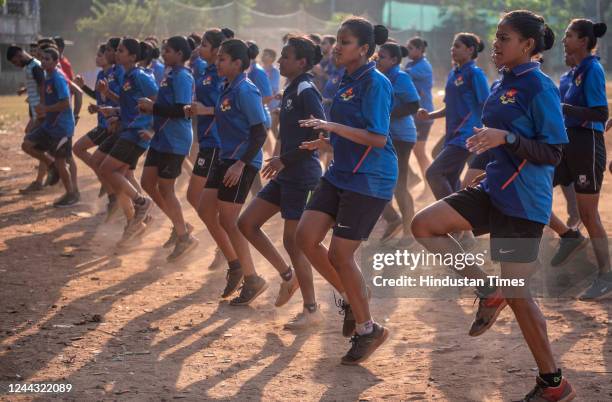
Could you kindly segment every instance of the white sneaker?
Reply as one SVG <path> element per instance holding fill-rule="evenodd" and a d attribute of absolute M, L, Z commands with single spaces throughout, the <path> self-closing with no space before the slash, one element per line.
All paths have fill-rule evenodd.
<path fill-rule="evenodd" d="M 286 304 L 290 299 L 299 287 L 299 285 L 295 271 L 293 271 L 291 280 L 287 281 L 282 280 L 277 298 L 276 297 L 275 306 L 280 307 Z"/>
<path fill-rule="evenodd" d="M 318 309 L 311 313 L 308 309 L 304 308 L 302 312 L 298 314 L 286 324 L 284 326 L 285 329 L 290 330 L 300 330 L 317 327 L 322 324 L 324 319 L 319 307 L 316 308 Z"/>

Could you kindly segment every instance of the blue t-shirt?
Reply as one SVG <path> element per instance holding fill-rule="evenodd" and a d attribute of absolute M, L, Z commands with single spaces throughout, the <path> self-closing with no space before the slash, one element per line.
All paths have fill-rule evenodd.
<path fill-rule="evenodd" d="M 188 155 L 191 147 L 193 137 L 191 119 L 186 117 L 172 118 L 158 116 L 154 115 L 154 128 L 155 134 L 151 141 L 150 146 L 157 151 L 165 153 L 170 153 L 180 155 Z M 187 105 L 191 104 L 193 96 L 194 80 L 189 69 L 183 66 L 179 66 L 170 70 L 162 81 L 157 96 L 155 103 L 161 106 L 169 106 L 178 104 Z"/>
<path fill-rule="evenodd" d="M 47 106 L 53 105 L 61 101 L 66 100 L 70 101 L 70 89 L 66 77 L 58 69 L 54 69 L 51 73 L 45 72 L 44 95 L 44 104 Z M 72 137 L 74 132 L 75 123 L 71 104 L 70 107 L 65 109 L 60 112 L 46 113 L 43 127 L 49 134 L 52 138 Z"/>
<path fill-rule="evenodd" d="M 266 118 L 260 92 L 244 73 L 236 77 L 231 84 L 227 85 L 222 92 L 215 110 L 215 118 L 221 142 L 221 148 L 220 159 L 231 160 L 239 160 L 247 150 L 250 133 L 250 127 L 265 123 Z M 256 168 L 260 169 L 263 161 L 261 148 L 257 155 L 249 164 Z"/>
<path fill-rule="evenodd" d="M 248 72 L 248 78 L 258 89 L 262 97 L 263 98 L 267 97 L 272 96 L 272 88 L 269 80 L 267 75 L 265 71 L 260 65 L 255 62 L 252 62 Z M 271 117 L 269 109 L 267 105 L 264 105 L 264 110 L 266 119 L 264 123 L 266 128 L 271 128 Z"/>
<path fill-rule="evenodd" d="M 148 148 L 150 141 L 142 139 L 139 134 L 139 131 L 151 128 L 153 123 L 153 116 L 145 114 L 140 114 L 138 108 L 138 99 L 145 97 L 154 97 L 158 91 L 158 87 L 152 74 L 148 73 L 140 67 L 136 67 L 125 73 L 124 82 L 121 89 L 119 97 L 120 110 L 120 117 L 122 129 L 120 136 L 125 139 L 138 145 L 143 148 Z"/>
<path fill-rule="evenodd" d="M 489 94 L 489 88 L 486 77 L 483 71 L 472 60 L 459 68 L 454 68 L 449 74 L 445 89 L 445 94 L 444 101 L 446 104 L 446 130 L 445 145 L 454 145 L 467 149 L 465 143 L 467 139 L 473 135 L 473 127 L 482 127 L 481 117 L 483 105 Z"/>
<path fill-rule="evenodd" d="M 510 71 L 503 72 L 501 78 L 493 84 L 490 95 L 485 104 L 483 112 L 483 122 L 485 126 L 509 131 L 517 135 L 549 144 L 561 144 L 569 142 L 563 123 L 559 92 L 553 81 L 540 70 L 540 63 L 530 62 L 516 67 Z M 492 204 L 504 214 L 545 224 L 549 222 L 552 204 L 554 166 L 532 163 L 519 157 L 504 146 L 499 146 L 489 151 L 491 160 L 486 168 L 486 177 L 481 185 L 490 197 Z"/>
<path fill-rule="evenodd" d="M 203 74 L 196 78 L 195 89 L 196 100 L 208 107 L 215 107 L 219 99 L 223 84 L 223 79 L 218 76 L 216 65 L 214 63 L 207 66 Z M 197 124 L 199 147 L 200 149 L 209 148 L 220 148 L 220 141 L 217 126 L 214 120 L 214 115 L 198 115 L 198 126 Z"/>
<path fill-rule="evenodd" d="M 572 68 L 560 76 L 559 86 L 560 96 L 562 100 L 563 100 L 568 89 L 571 81 L 572 80 L 573 68 Z"/>
<path fill-rule="evenodd" d="M 592 108 L 597 107 L 607 107 L 606 82 L 604 70 L 599 61 L 597 56 L 588 56 L 573 70 L 572 77 L 568 88 L 563 97 L 563 103 L 569 104 L 575 106 Z M 604 122 L 586 121 L 575 117 L 565 116 L 565 124 L 567 128 L 576 127 L 583 127 L 602 132 L 604 131 Z"/>
<path fill-rule="evenodd" d="M 406 103 L 419 102 L 419 96 L 410 76 L 406 73 L 400 70 L 399 64 L 391 69 L 385 74 L 392 84 L 393 90 L 393 107 L 398 107 Z M 412 114 L 408 115 L 400 118 L 391 118 L 390 123 L 390 133 L 393 140 L 416 143 L 417 137 L 416 128 Z"/>
<path fill-rule="evenodd" d="M 271 87 L 272 95 L 278 95 L 280 88 L 280 72 L 278 68 L 274 66 L 269 67 L 271 68 L 264 68 L 269 80 Z M 272 111 L 278 109 L 280 106 L 281 101 L 276 99 L 272 99 L 267 106 Z"/>
<path fill-rule="evenodd" d="M 165 73 L 165 65 L 160 61 L 156 59 L 154 59 L 151 64 L 151 69 L 155 78 L 155 81 L 158 86 L 160 85 L 164 77 Z"/>
<path fill-rule="evenodd" d="M 377 70 L 374 61 L 362 66 L 350 75 L 346 74 L 343 78 L 330 110 L 331 121 L 348 126 L 367 130 L 368 132 L 386 137 L 387 141 L 381 149 L 358 144 L 331 132 L 330 138 L 334 158 L 324 177 L 336 187 L 373 197 L 388 200 L 392 199 L 397 179 L 398 169 L 397 157 L 389 135 L 390 115 L 393 99 L 393 89 L 388 79 Z"/>
<path fill-rule="evenodd" d="M 405 65 L 405 70 L 411 77 L 420 97 L 420 106 L 430 112 L 434 110 L 432 91 L 433 85 L 433 71 L 430 63 L 425 56 L 420 59 L 415 61 L 410 61 Z"/>
<path fill-rule="evenodd" d="M 124 71 L 121 66 L 113 65 L 107 71 L 101 70 L 98 73 L 96 80 L 96 88 L 100 81 L 105 80 L 110 91 L 117 95 L 119 95 L 124 76 Z M 115 107 L 119 105 L 109 97 L 107 98 L 103 97 L 101 93 L 97 90 L 95 91 L 96 97 L 96 102 L 98 106 L 106 106 Z M 102 113 L 98 112 L 98 127 L 107 128 L 107 120 Z"/>
<path fill-rule="evenodd" d="M 283 94 L 279 117 L 280 126 L 279 133 L 281 144 L 281 158 L 285 164 L 284 168 L 274 180 L 288 186 L 311 189 L 315 187 L 322 174 L 321 166 L 319 162 L 318 153 L 299 150 L 299 146 L 306 141 L 311 141 L 319 136 L 310 128 L 300 127 L 299 120 L 307 119 L 313 116 L 320 119 L 325 119 L 321 97 L 313 81 L 313 77 L 309 74 L 302 74 L 294 79 L 287 87 Z M 291 154 L 291 158 L 287 163 L 283 156 L 289 158 Z"/>
<path fill-rule="evenodd" d="M 205 60 L 198 56 L 197 56 L 190 62 L 190 66 L 191 72 L 194 78 L 194 79 L 198 79 L 201 75 L 203 75 L 208 65 L 208 64 Z"/>
<path fill-rule="evenodd" d="M 336 94 L 339 88 L 341 80 L 344 75 L 345 71 L 344 67 L 339 67 L 341 68 L 336 68 L 329 73 L 328 79 L 324 86 L 322 93 L 322 96 L 324 100 L 324 110 L 327 117 L 329 120 L 329 114 L 331 106 L 331 102 Z"/>

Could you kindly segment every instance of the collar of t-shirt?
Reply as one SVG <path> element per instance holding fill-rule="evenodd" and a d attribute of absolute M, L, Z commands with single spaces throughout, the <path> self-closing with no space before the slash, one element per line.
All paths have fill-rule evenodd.
<path fill-rule="evenodd" d="M 498 71 L 503 75 L 507 75 L 511 74 L 517 77 L 522 75 L 532 70 L 540 68 L 541 64 L 538 62 L 532 61 L 534 62 L 529 62 L 518 65 L 510 69 L 504 67 Z"/>
<path fill-rule="evenodd" d="M 587 68 L 589 67 L 591 63 L 595 60 L 599 60 L 599 56 L 592 55 L 584 58 L 577 67 L 576 67 L 574 71 L 574 75 L 577 75 L 581 73 Z"/>
<path fill-rule="evenodd" d="M 345 72 L 343 79 L 343 83 L 352 82 L 357 81 L 370 71 L 374 69 L 376 66 L 375 62 L 369 62 L 360 67 L 351 74 L 348 74 L 348 72 Z"/>
<path fill-rule="evenodd" d="M 398 65 L 394 65 L 396 66 L 391 67 L 385 74 L 388 79 L 393 83 L 395 80 L 400 71 L 400 66 Z"/>
<path fill-rule="evenodd" d="M 308 80 L 312 80 L 313 76 L 309 73 L 302 73 L 292 80 L 286 88 L 287 92 L 292 89 L 298 85 L 303 81 Z"/>
<path fill-rule="evenodd" d="M 426 57 L 424 56 L 417 60 L 411 60 L 406 63 L 406 68 L 413 67 L 423 61 L 426 60 Z"/>
<path fill-rule="evenodd" d="M 461 66 L 457 66 L 453 70 L 457 73 L 463 73 L 474 66 L 475 66 L 475 61 L 473 60 L 471 60 Z"/>
<path fill-rule="evenodd" d="M 224 91 L 227 91 L 236 87 L 243 81 L 247 78 L 247 74 L 243 72 L 244 73 L 237 74 L 239 75 L 234 78 L 234 80 L 230 82 L 226 79 L 224 89 Z"/>

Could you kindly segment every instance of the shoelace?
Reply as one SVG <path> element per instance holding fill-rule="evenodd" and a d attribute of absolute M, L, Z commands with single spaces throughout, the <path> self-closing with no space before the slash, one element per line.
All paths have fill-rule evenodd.
<path fill-rule="evenodd" d="M 341 309 L 338 311 L 339 315 L 345 316 L 347 312 L 349 305 L 346 304 L 342 298 L 337 298 L 335 292 L 333 292 L 334 300 L 335 305 L 339 308 Z"/>

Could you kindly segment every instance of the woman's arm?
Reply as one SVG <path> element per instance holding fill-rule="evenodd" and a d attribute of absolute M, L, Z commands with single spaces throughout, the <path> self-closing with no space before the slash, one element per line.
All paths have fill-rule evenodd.
<path fill-rule="evenodd" d="M 387 141 L 387 136 L 374 133 L 372 133 L 364 129 L 356 128 L 340 124 L 319 119 L 308 119 L 299 121 L 301 127 L 309 127 L 315 130 L 331 131 L 340 136 L 362 145 L 378 148 L 384 147 Z"/>

